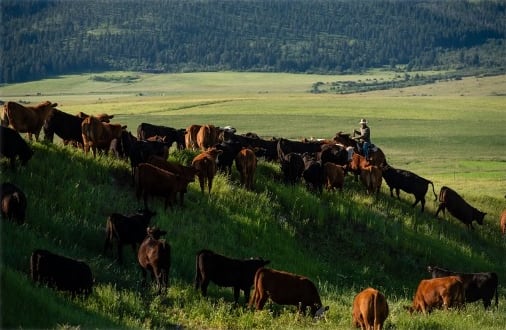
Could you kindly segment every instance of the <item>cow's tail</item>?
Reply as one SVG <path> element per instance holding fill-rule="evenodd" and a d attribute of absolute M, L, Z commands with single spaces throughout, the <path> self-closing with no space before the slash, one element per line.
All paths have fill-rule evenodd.
<path fill-rule="evenodd" d="M 104 246 L 104 256 L 106 252 L 110 247 L 111 247 L 113 238 L 113 227 L 112 222 L 110 216 L 107 221 L 106 228 L 106 236 Z"/>
<path fill-rule="evenodd" d="M 379 325 L 378 324 L 379 320 L 378 309 L 378 305 L 379 301 L 378 300 L 379 292 L 376 292 L 373 297 L 373 305 L 374 313 L 373 328 L 375 329 L 379 329 Z"/>
<path fill-rule="evenodd" d="M 438 199 L 438 197 L 436 193 L 435 194 L 435 190 L 434 185 L 432 181 L 428 181 L 429 184 L 433 186 L 432 187 L 433 193 L 435 197 L 435 201 L 439 200 Z"/>
<path fill-rule="evenodd" d="M 256 308 L 255 303 L 259 298 L 259 288 L 258 283 L 261 276 L 260 275 L 261 271 L 259 270 L 263 269 L 263 267 L 258 269 L 257 270 L 254 277 L 253 288 L 253 294 L 250 298 L 250 302 L 249 300 L 248 305 L 250 308 Z"/>
<path fill-rule="evenodd" d="M 497 274 L 495 274 L 496 276 L 496 280 L 495 295 L 495 306 L 497 310 L 498 307 L 498 281 Z"/>

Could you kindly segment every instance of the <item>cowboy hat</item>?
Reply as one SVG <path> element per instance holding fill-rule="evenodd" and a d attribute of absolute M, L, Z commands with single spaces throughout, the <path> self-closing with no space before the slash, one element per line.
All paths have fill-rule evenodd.
<path fill-rule="evenodd" d="M 359 123 L 360 124 L 367 124 L 368 123 L 366 119 L 362 118 Z"/>

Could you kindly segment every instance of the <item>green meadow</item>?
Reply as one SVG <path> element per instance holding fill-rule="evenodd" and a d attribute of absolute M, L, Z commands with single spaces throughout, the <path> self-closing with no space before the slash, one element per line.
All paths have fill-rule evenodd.
<path fill-rule="evenodd" d="M 193 124 L 232 125 L 239 133 L 254 132 L 263 137 L 308 138 L 332 138 L 337 131 L 352 132 L 363 116 L 369 121 L 374 143 L 381 147 L 392 166 L 410 170 L 434 182 L 436 194 L 443 185 L 452 187 L 474 206 L 487 213 L 484 224 L 471 231 L 449 215 L 433 218 L 437 205 L 431 192 L 427 194 L 426 213 L 412 208 L 413 196 L 401 192 L 401 201 L 391 198 L 385 182 L 379 197 L 368 196 L 361 185 L 348 176 L 343 193 L 324 192 L 320 197 L 309 193 L 302 184 L 289 188 L 281 182 L 279 165 L 261 160 L 257 172 L 254 192 L 248 192 L 240 187 L 236 170 L 230 178 L 218 174 L 211 196 L 201 194 L 197 183 L 191 183 L 183 208 L 164 210 L 162 200 L 154 199 L 149 206 L 159 212 L 152 221 L 169 232 L 167 239 L 172 247 L 171 285 L 167 293 L 157 297 L 154 288 L 143 290 L 140 286 L 140 272 L 130 247 L 124 249 L 125 265 L 117 265 L 110 253 L 103 255 L 104 227 L 107 216 L 114 212 L 131 213 L 141 206 L 130 183 L 128 162 L 107 156 L 85 157 L 81 151 L 55 144 L 31 142 L 35 155 L 28 165 L 13 172 L 1 161 L 2 181 L 11 181 L 22 187 L 28 198 L 28 216 L 24 226 L 3 221 L 1 233 L 2 269 L 1 289 L 2 328 L 122 328 L 261 329 L 288 328 L 351 329 L 351 305 L 354 295 L 367 286 L 376 287 L 386 295 L 390 308 L 386 329 L 503 329 L 506 322 L 505 288 L 500 285 L 498 310 L 484 311 L 480 302 L 468 304 L 464 310 L 436 311 L 428 316 L 408 314 L 403 307 L 409 306 L 419 280 L 428 277 L 425 266 L 432 264 L 465 271 L 496 271 L 502 284 L 506 276 L 505 242 L 500 235 L 499 214 L 506 206 L 506 101 L 506 76 L 473 77 L 402 89 L 343 95 L 330 93 L 314 94 L 309 92 L 313 83 L 391 78 L 395 72 L 375 71 L 363 75 L 339 76 L 224 72 L 210 73 L 158 74 L 114 72 L 67 76 L 26 83 L 0 86 L 0 100 L 36 103 L 47 100 L 58 103 L 60 110 L 70 113 L 115 114 L 113 122 L 127 125 L 134 135 L 140 122 L 183 128 Z M 210 285 L 208 298 L 203 298 L 193 289 L 194 255 L 202 247 L 233 257 L 261 256 L 271 260 L 270 267 L 308 276 L 317 284 L 324 303 L 331 307 L 325 318 L 317 320 L 297 315 L 293 307 L 268 304 L 263 312 L 255 312 L 243 306 L 234 306 L 232 290 Z M 43 248 L 88 262 L 96 279 L 95 290 L 89 298 L 73 297 L 32 283 L 28 277 L 30 252 L 36 248 Z M 194 153 L 171 150 L 170 158 L 186 162 Z"/>

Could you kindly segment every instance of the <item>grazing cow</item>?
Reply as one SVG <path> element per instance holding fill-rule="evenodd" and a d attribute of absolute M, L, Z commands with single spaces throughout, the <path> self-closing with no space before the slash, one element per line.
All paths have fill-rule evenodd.
<path fill-rule="evenodd" d="M 6 218 L 12 221 L 13 220 L 20 224 L 24 222 L 25 218 L 27 203 L 26 197 L 24 193 L 20 188 L 13 184 L 8 182 L 1 183 L 0 195 L 1 193 L 1 214 L 3 218 Z"/>
<path fill-rule="evenodd" d="M 196 264 L 195 287 L 196 290 L 200 289 L 203 296 L 207 296 L 207 290 L 208 286 L 211 281 L 219 286 L 226 287 L 233 287 L 235 304 L 238 302 L 241 289 L 244 294 L 246 303 L 249 301 L 251 287 L 257 270 L 271 262 L 261 258 L 239 259 L 230 258 L 213 252 L 209 250 L 204 249 L 197 252 L 196 257 Z"/>
<path fill-rule="evenodd" d="M 456 272 L 435 266 L 428 266 L 428 272 L 431 273 L 432 278 L 438 278 L 448 276 L 458 276 L 463 284 L 466 302 L 474 302 L 481 299 L 486 310 L 491 304 L 491 302 L 495 294 L 495 304 L 497 309 L 498 303 L 498 275 L 494 272 L 470 273 L 466 273 Z"/>
<path fill-rule="evenodd" d="M 379 166 L 387 164 L 385 155 L 382 150 L 374 145 L 369 146 L 369 150 L 370 163 L 373 165 Z M 359 149 L 357 145 L 357 141 L 350 137 L 350 134 L 346 134 L 338 131 L 333 139 L 336 143 L 344 145 L 346 147 L 353 147 L 354 153 L 359 153 Z M 365 156 L 362 153 L 361 156 Z"/>
<path fill-rule="evenodd" d="M 82 139 L 85 153 L 86 155 L 91 147 L 94 157 L 96 157 L 97 148 L 108 151 L 112 140 L 121 138 L 122 132 L 126 127 L 119 124 L 102 123 L 97 117 L 90 116 L 90 117 L 84 119 L 81 125 Z"/>
<path fill-rule="evenodd" d="M 305 168 L 304 165 L 304 161 L 301 155 L 297 153 L 290 153 L 285 155 L 281 162 L 281 170 L 284 176 L 285 182 L 290 183 L 294 185 L 301 180 Z"/>
<path fill-rule="evenodd" d="M 437 196 L 434 190 L 434 186 L 432 182 L 409 171 L 395 168 L 389 165 L 385 165 L 381 167 L 382 171 L 382 175 L 390 189 L 391 197 L 394 197 L 393 192 L 394 188 L 396 191 L 397 197 L 400 201 L 400 189 L 415 196 L 415 201 L 412 207 L 416 206 L 419 201 L 421 204 L 421 212 L 424 212 L 425 200 L 425 196 L 427 192 L 429 183 L 431 184 L 435 200 L 437 200 Z"/>
<path fill-rule="evenodd" d="M 236 167 L 240 174 L 240 180 L 242 185 L 244 185 L 247 190 L 252 190 L 253 187 L 254 175 L 257 165 L 257 159 L 254 152 L 250 149 L 244 147 L 237 155 L 235 159 Z"/>
<path fill-rule="evenodd" d="M 424 314 L 430 313 L 433 308 L 438 308 L 443 307 L 446 309 L 453 307 L 461 307 L 464 303 L 464 288 L 463 284 L 458 276 L 449 276 L 446 277 L 421 280 L 419 284 L 413 300 L 413 305 L 408 309 L 411 313 L 415 311 L 421 312 Z"/>
<path fill-rule="evenodd" d="M 187 185 L 195 178 L 190 179 L 186 177 L 166 171 L 156 166 L 146 163 L 140 163 L 135 172 L 135 176 L 136 196 L 138 200 L 143 195 L 144 205 L 144 209 L 148 209 L 147 200 L 149 196 L 158 196 L 165 197 L 165 210 L 169 204 L 171 208 L 176 201 L 177 192 L 180 196 L 180 205 L 183 206 L 184 199 L 184 195 L 187 191 Z"/>
<path fill-rule="evenodd" d="M 326 188 L 329 191 L 336 189 L 342 191 L 344 183 L 345 173 L 344 167 L 336 164 L 332 162 L 327 162 L 323 164 L 324 182 L 325 180 Z"/>
<path fill-rule="evenodd" d="M 146 230 L 149 225 L 151 219 L 156 213 L 146 209 L 144 210 L 140 210 L 136 213 L 132 215 L 125 215 L 114 213 L 109 216 L 106 223 L 106 237 L 104 245 L 104 256 L 108 250 L 113 248 L 113 240 L 117 240 L 117 254 L 118 262 L 123 263 L 122 252 L 123 246 L 130 244 L 135 254 L 137 245 L 142 243 L 146 235 Z"/>
<path fill-rule="evenodd" d="M 223 152 L 216 158 L 216 162 L 218 169 L 221 172 L 231 175 L 232 173 L 232 165 L 236 157 L 243 147 L 239 141 L 235 139 L 229 139 L 213 146 L 217 149 Z"/>
<path fill-rule="evenodd" d="M 82 293 L 88 296 L 91 292 L 94 281 L 90 267 L 85 262 L 76 260 L 52 253 L 46 250 L 38 249 L 33 251 L 30 260 L 30 268 L 31 278 L 34 282 L 38 282 L 63 291 L 68 291 L 74 294 Z"/>
<path fill-rule="evenodd" d="M 151 272 L 151 278 L 157 280 L 158 293 L 160 294 L 162 290 L 166 290 L 168 286 L 168 278 L 171 265 L 171 247 L 169 243 L 160 239 L 161 236 L 166 235 L 167 232 L 155 227 L 155 228 L 148 227 L 146 230 L 147 231 L 147 235 L 139 248 L 138 255 L 138 259 L 143 279 L 143 285 L 146 285 L 146 279 L 147 271 Z"/>
<path fill-rule="evenodd" d="M 293 305 L 298 307 L 298 312 L 304 314 L 309 307 L 311 316 L 319 314 L 328 309 L 328 306 L 323 308 L 319 294 L 313 282 L 306 277 L 278 270 L 264 268 L 260 268 L 256 273 L 254 279 L 254 292 L 250 302 L 250 307 L 254 306 L 258 310 L 262 310 L 269 297 L 275 303 L 282 305 Z"/>
<path fill-rule="evenodd" d="M 323 168 L 321 162 L 316 161 L 309 153 L 305 153 L 302 157 L 304 162 L 304 170 L 302 174 L 307 186 L 310 191 L 321 193 L 323 189 L 324 179 L 324 175 Z"/>
<path fill-rule="evenodd" d="M 33 154 L 32 149 L 28 145 L 26 141 L 20 136 L 18 132 L 8 127 L 0 126 L 0 155 L 3 157 L 9 158 L 10 162 L 10 166 L 13 171 L 15 169 L 16 157 L 20 159 L 22 165 L 26 165 L 26 164 L 31 158 Z"/>
<path fill-rule="evenodd" d="M 506 236 L 506 209 L 504 209 L 501 214 L 500 219 L 500 225 L 503 238 L 505 238 Z"/>
<path fill-rule="evenodd" d="M 456 218 L 462 222 L 467 225 L 467 227 L 474 230 L 472 223 L 472 221 L 476 221 L 478 224 L 483 225 L 483 220 L 486 213 L 480 211 L 469 204 L 455 191 L 445 186 L 442 186 L 439 195 L 439 206 L 436 212 L 435 216 L 437 217 L 440 211 L 443 211 L 443 214 L 445 214 L 445 208 Z"/>
<path fill-rule="evenodd" d="M 192 166 L 198 171 L 197 175 L 199 179 L 200 188 L 202 193 L 204 193 L 204 188 L 207 181 L 208 190 L 209 194 L 211 193 L 212 185 L 214 177 L 217 171 L 216 160 L 217 156 L 223 152 L 215 148 L 211 148 L 206 151 L 194 157 L 192 161 Z"/>
<path fill-rule="evenodd" d="M 359 327 L 364 330 L 381 330 L 385 321 L 389 314 L 389 307 L 385 296 L 377 290 L 373 288 L 367 288 L 356 295 L 353 302 L 352 317 L 353 325 L 358 328 Z"/>
<path fill-rule="evenodd" d="M 179 150 L 184 149 L 185 140 L 184 142 L 184 135 L 185 129 L 175 129 L 175 128 L 158 125 L 154 125 L 146 123 L 141 123 L 137 129 L 137 138 L 140 140 L 146 140 L 151 137 L 156 136 L 162 137 L 169 147 L 175 142 Z"/>
<path fill-rule="evenodd" d="M 201 126 L 202 125 L 191 125 L 186 128 L 185 135 L 185 144 L 187 149 L 197 150 L 199 148 L 197 142 L 197 135 L 200 130 Z"/>
<path fill-rule="evenodd" d="M 280 161 L 285 157 L 283 156 L 292 152 L 303 154 L 307 153 L 311 155 L 315 155 L 321 151 L 322 143 L 315 141 L 304 142 L 298 141 L 293 141 L 282 138 L 280 138 L 277 145 L 278 159 Z"/>
<path fill-rule="evenodd" d="M 196 137 L 198 147 L 202 150 L 206 150 L 212 146 L 220 142 L 220 135 L 222 134 L 222 130 L 220 128 L 213 125 L 202 125 L 199 130 Z"/>
<path fill-rule="evenodd" d="M 139 164 L 147 162 L 148 158 L 153 155 L 158 156 L 166 160 L 168 156 L 168 147 L 165 143 L 156 141 L 148 141 L 141 140 L 137 141 L 133 141 L 130 147 L 130 151 L 129 155 L 132 173 L 133 178 L 135 170 Z"/>
<path fill-rule="evenodd" d="M 19 132 L 28 134 L 29 140 L 32 140 L 32 134 L 34 134 L 36 141 L 38 141 L 39 135 L 45 120 L 49 116 L 51 112 L 57 105 L 57 103 L 52 103 L 49 101 L 43 102 L 36 106 L 26 107 L 18 103 L 10 101 L 4 104 L 3 116 L 10 126 Z"/>

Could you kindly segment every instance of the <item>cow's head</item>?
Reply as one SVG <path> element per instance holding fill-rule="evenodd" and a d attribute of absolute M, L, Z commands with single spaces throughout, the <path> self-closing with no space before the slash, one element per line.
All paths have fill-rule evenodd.
<path fill-rule="evenodd" d="M 329 310 L 329 306 L 322 306 L 320 307 L 316 306 L 314 307 L 319 308 L 314 312 L 314 318 L 320 318 L 325 317 L 324 313 Z"/>
<path fill-rule="evenodd" d="M 478 224 L 483 225 L 483 221 L 485 216 L 487 213 L 479 211 L 480 210 L 475 209 L 474 211 L 473 218 Z"/>
<path fill-rule="evenodd" d="M 165 230 L 161 230 L 157 227 L 147 227 L 146 232 L 147 230 L 147 236 L 157 240 L 162 236 L 166 235 L 167 233 Z"/>

